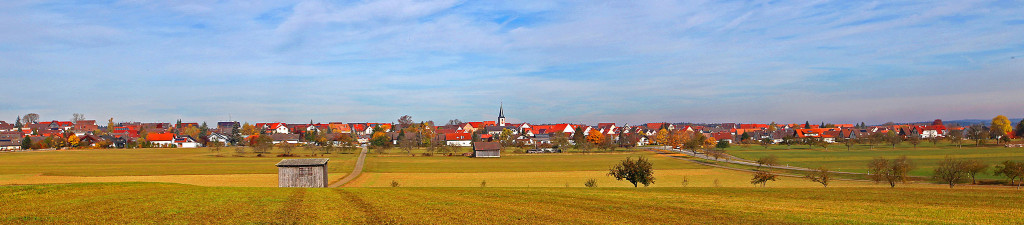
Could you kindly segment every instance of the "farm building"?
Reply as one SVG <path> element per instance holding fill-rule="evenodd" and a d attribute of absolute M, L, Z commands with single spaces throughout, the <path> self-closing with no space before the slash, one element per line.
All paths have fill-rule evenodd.
<path fill-rule="evenodd" d="M 279 168 L 279 187 L 327 187 L 328 183 L 327 163 L 330 160 L 326 158 L 312 158 L 308 159 L 284 159 L 275 165 Z"/>
<path fill-rule="evenodd" d="M 474 148 L 473 157 L 500 157 L 500 151 L 501 147 L 500 143 L 496 142 L 475 142 L 473 148 Z"/>

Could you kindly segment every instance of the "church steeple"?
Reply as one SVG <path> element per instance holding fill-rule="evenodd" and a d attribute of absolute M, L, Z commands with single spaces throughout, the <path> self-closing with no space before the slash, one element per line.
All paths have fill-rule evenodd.
<path fill-rule="evenodd" d="M 503 103 L 501 103 L 499 108 L 498 125 L 501 126 L 505 126 L 505 118 L 503 114 Z"/>

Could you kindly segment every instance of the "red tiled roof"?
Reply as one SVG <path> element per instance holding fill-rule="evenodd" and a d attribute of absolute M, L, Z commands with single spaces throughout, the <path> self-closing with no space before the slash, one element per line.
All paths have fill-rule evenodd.
<path fill-rule="evenodd" d="M 472 134 L 466 133 L 449 133 L 445 134 L 445 140 L 451 141 L 454 140 L 472 140 Z"/>
<path fill-rule="evenodd" d="M 149 141 L 173 141 L 174 139 L 174 134 L 172 133 L 152 133 L 147 135 L 146 139 Z"/>

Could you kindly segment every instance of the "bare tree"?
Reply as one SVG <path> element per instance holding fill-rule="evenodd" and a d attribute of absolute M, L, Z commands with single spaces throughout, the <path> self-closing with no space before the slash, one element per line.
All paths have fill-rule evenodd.
<path fill-rule="evenodd" d="M 907 142 L 909 142 L 916 150 L 917 145 L 919 145 L 922 141 L 921 137 L 917 135 L 909 135 L 908 139 L 907 137 Z"/>
<path fill-rule="evenodd" d="M 980 173 L 983 174 L 988 170 L 989 166 L 989 165 L 979 160 L 969 160 L 965 162 L 964 166 L 966 171 L 971 178 L 972 182 L 972 184 L 976 184 L 976 175 Z"/>
<path fill-rule="evenodd" d="M 80 113 L 75 113 L 74 112 L 73 117 L 71 120 L 71 122 L 76 124 L 80 121 L 86 120 L 85 115 Z"/>
<path fill-rule="evenodd" d="M 1024 183 L 1024 162 L 1010 161 L 1009 160 L 995 166 L 993 173 L 995 175 L 1001 175 L 1007 177 L 1010 185 L 1014 185 L 1014 181 L 1018 178 L 1020 178 L 1021 182 L 1018 182 L 1018 188 L 1020 188 L 1020 183 Z"/>
<path fill-rule="evenodd" d="M 25 124 L 25 125 L 38 123 L 40 118 L 39 114 L 34 113 L 30 113 L 25 115 L 21 118 L 23 124 Z"/>
<path fill-rule="evenodd" d="M 413 124 L 414 123 L 411 116 L 407 115 L 403 115 L 397 120 L 399 127 L 399 129 L 405 129 L 411 127 Z"/>
<path fill-rule="evenodd" d="M 891 187 L 895 187 L 896 183 L 900 182 L 904 182 L 909 179 L 908 172 L 914 168 L 912 161 L 904 156 L 899 156 L 901 157 L 891 160 L 891 161 L 881 157 L 876 158 L 868 163 L 869 178 L 877 183 L 885 180 Z"/>
<path fill-rule="evenodd" d="M 759 141 L 759 145 L 761 145 L 764 149 L 768 149 L 768 148 L 772 143 L 773 145 L 773 140 L 769 138 L 764 138 L 760 140 Z"/>
<path fill-rule="evenodd" d="M 463 123 L 461 120 L 457 119 L 452 119 L 451 121 L 450 119 L 446 125 L 450 126 L 453 125 L 459 125 Z"/>
<path fill-rule="evenodd" d="M 951 144 L 955 144 L 959 147 L 957 148 L 962 148 L 962 144 L 964 136 L 963 131 L 961 130 L 950 130 L 947 135 L 946 137 L 950 142 Z"/>
<path fill-rule="evenodd" d="M 944 160 L 940 162 L 939 166 L 935 168 L 932 178 L 937 181 L 939 181 L 948 184 L 950 188 L 954 188 L 955 184 L 963 182 L 966 178 L 968 174 L 966 170 L 966 166 L 964 161 L 951 158 L 952 157 L 947 156 Z"/>
<path fill-rule="evenodd" d="M 770 155 L 763 157 L 759 158 L 756 162 L 758 163 L 759 167 L 764 166 L 770 167 L 774 166 L 778 164 L 778 158 L 774 155 Z"/>
<path fill-rule="evenodd" d="M 857 139 L 849 138 L 851 139 L 846 139 L 843 141 L 843 145 L 847 148 L 848 151 L 852 150 L 850 149 L 857 144 Z"/>
<path fill-rule="evenodd" d="M 892 146 L 894 150 L 896 146 L 897 145 L 903 142 L 903 138 L 894 132 L 888 132 L 884 137 L 884 141 Z"/>
<path fill-rule="evenodd" d="M 819 167 L 819 168 L 806 175 L 807 178 L 814 182 L 815 182 L 822 184 L 826 188 L 829 184 L 831 180 L 832 174 L 830 170 L 825 167 Z"/>

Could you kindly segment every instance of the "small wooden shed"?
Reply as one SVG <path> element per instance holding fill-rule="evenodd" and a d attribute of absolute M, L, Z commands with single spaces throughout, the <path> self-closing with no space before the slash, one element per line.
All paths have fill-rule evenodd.
<path fill-rule="evenodd" d="M 275 165 L 279 168 L 279 187 L 328 187 L 328 179 L 327 164 L 330 159 L 324 158 L 309 158 L 307 159 L 284 159 Z"/>
<path fill-rule="evenodd" d="M 493 157 L 495 158 L 500 157 L 500 152 L 501 146 L 499 142 L 475 142 L 473 148 L 474 148 L 473 157 Z"/>

